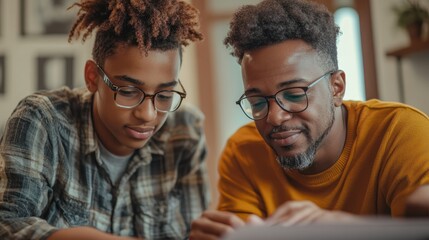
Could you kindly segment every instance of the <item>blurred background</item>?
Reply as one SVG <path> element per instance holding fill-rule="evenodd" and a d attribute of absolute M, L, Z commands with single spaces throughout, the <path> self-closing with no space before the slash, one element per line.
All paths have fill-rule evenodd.
<path fill-rule="evenodd" d="M 405 27 L 398 23 L 399 11 L 409 3 L 405 0 L 316 0 L 323 3 L 335 14 L 335 18 L 342 31 L 338 44 L 340 69 L 345 71 L 347 84 L 346 99 L 361 100 L 376 98 L 388 101 L 396 101 L 409 104 L 429 114 L 429 44 L 427 23 L 421 27 L 422 33 L 416 38 L 411 38 Z M 68 32 L 76 14 L 75 10 L 66 10 L 75 0 L 0 0 L 0 135 L 8 117 L 21 98 L 39 89 L 51 89 L 66 85 L 72 87 L 84 87 L 83 70 L 85 61 L 91 57 L 92 38 L 83 44 L 77 40 L 71 44 L 67 43 Z M 213 208 L 217 200 L 216 182 L 217 178 L 217 161 L 228 137 L 240 126 L 249 121 L 234 102 L 240 97 L 243 91 L 240 66 L 223 44 L 233 12 L 242 4 L 256 4 L 261 0 L 187 0 L 200 10 L 201 29 L 205 36 L 205 40 L 197 44 L 193 44 L 185 49 L 184 60 L 180 77 L 188 93 L 185 103 L 199 106 L 206 116 L 206 135 L 209 149 L 208 156 L 208 166 L 212 186 Z M 413 4 L 418 4 L 425 9 L 429 9 L 429 0 L 414 0 Z"/>

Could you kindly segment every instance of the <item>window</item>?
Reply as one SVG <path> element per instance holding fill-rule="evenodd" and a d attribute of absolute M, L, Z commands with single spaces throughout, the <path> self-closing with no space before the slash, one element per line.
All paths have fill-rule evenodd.
<path fill-rule="evenodd" d="M 338 54 L 339 68 L 346 72 L 346 91 L 344 99 L 349 100 L 366 100 L 362 55 L 359 17 L 356 11 L 350 7 L 341 7 L 334 14 L 335 20 L 341 31 L 338 40 Z"/>

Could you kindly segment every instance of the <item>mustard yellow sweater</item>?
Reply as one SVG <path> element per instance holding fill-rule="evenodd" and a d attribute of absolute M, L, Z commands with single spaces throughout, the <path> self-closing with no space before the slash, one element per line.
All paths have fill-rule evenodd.
<path fill-rule="evenodd" d="M 265 217 L 273 213 L 282 203 L 291 200 L 310 200 L 323 209 L 340 210 L 362 215 L 384 215 L 401 216 L 405 210 L 402 208 L 405 197 L 417 187 L 424 184 L 429 184 L 429 119 L 427 115 L 411 107 L 401 104 L 372 100 L 365 102 L 344 101 L 344 104 L 348 111 L 348 118 L 346 142 L 340 158 L 333 166 L 321 173 L 312 175 L 303 175 L 296 171 L 283 171 L 275 159 L 275 154 L 258 133 L 254 123 L 247 124 L 239 129 L 228 141 L 219 162 L 219 173 L 220 177 L 218 185 L 220 194 L 218 209 L 233 212 L 245 220 L 250 213 Z"/>

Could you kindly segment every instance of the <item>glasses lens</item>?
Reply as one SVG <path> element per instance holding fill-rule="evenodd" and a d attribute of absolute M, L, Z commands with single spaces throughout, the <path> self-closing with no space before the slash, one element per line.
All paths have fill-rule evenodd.
<path fill-rule="evenodd" d="M 181 103 L 182 99 L 181 95 L 179 93 L 172 91 L 161 91 L 157 93 L 156 93 L 154 97 L 155 107 L 157 110 L 165 112 L 169 112 L 177 110 Z"/>
<path fill-rule="evenodd" d="M 138 105 L 144 96 L 143 92 L 137 88 L 133 87 L 120 87 L 117 91 L 115 98 L 116 103 L 120 106 L 129 108 Z"/>
<path fill-rule="evenodd" d="M 240 104 L 241 107 L 245 114 L 250 118 L 255 120 L 264 118 L 266 116 L 268 108 L 267 101 L 264 97 L 260 97 L 254 96 L 256 97 L 248 97 L 241 99 Z"/>
<path fill-rule="evenodd" d="M 308 103 L 307 98 L 306 92 L 301 88 L 291 88 L 278 92 L 275 96 L 276 100 L 280 106 L 281 107 L 285 110 L 293 113 L 294 112 L 300 112 L 306 109 Z"/>

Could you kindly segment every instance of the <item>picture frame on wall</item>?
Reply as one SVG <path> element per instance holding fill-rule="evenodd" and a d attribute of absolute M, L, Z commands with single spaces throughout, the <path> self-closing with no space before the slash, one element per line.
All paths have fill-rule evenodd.
<path fill-rule="evenodd" d="M 0 55 L 0 95 L 3 94 L 5 94 L 6 76 L 6 68 L 5 57 L 4 55 Z"/>
<path fill-rule="evenodd" d="M 3 25 L 3 19 L 2 19 L 4 15 L 3 13 L 4 9 L 3 11 L 3 5 L 2 0 L 0 0 L 0 39 L 2 36 L 3 32 L 3 28 L 2 23 Z"/>
<path fill-rule="evenodd" d="M 62 87 L 63 86 L 67 86 L 70 88 L 74 88 L 74 57 L 69 55 L 45 55 L 41 56 L 38 56 L 36 60 L 37 72 L 37 90 L 50 90 Z"/>
<path fill-rule="evenodd" d="M 67 9 L 77 0 L 20 0 L 20 31 L 22 36 L 58 35 L 66 35 L 70 30 L 75 19 L 77 11 L 76 8 Z"/>

